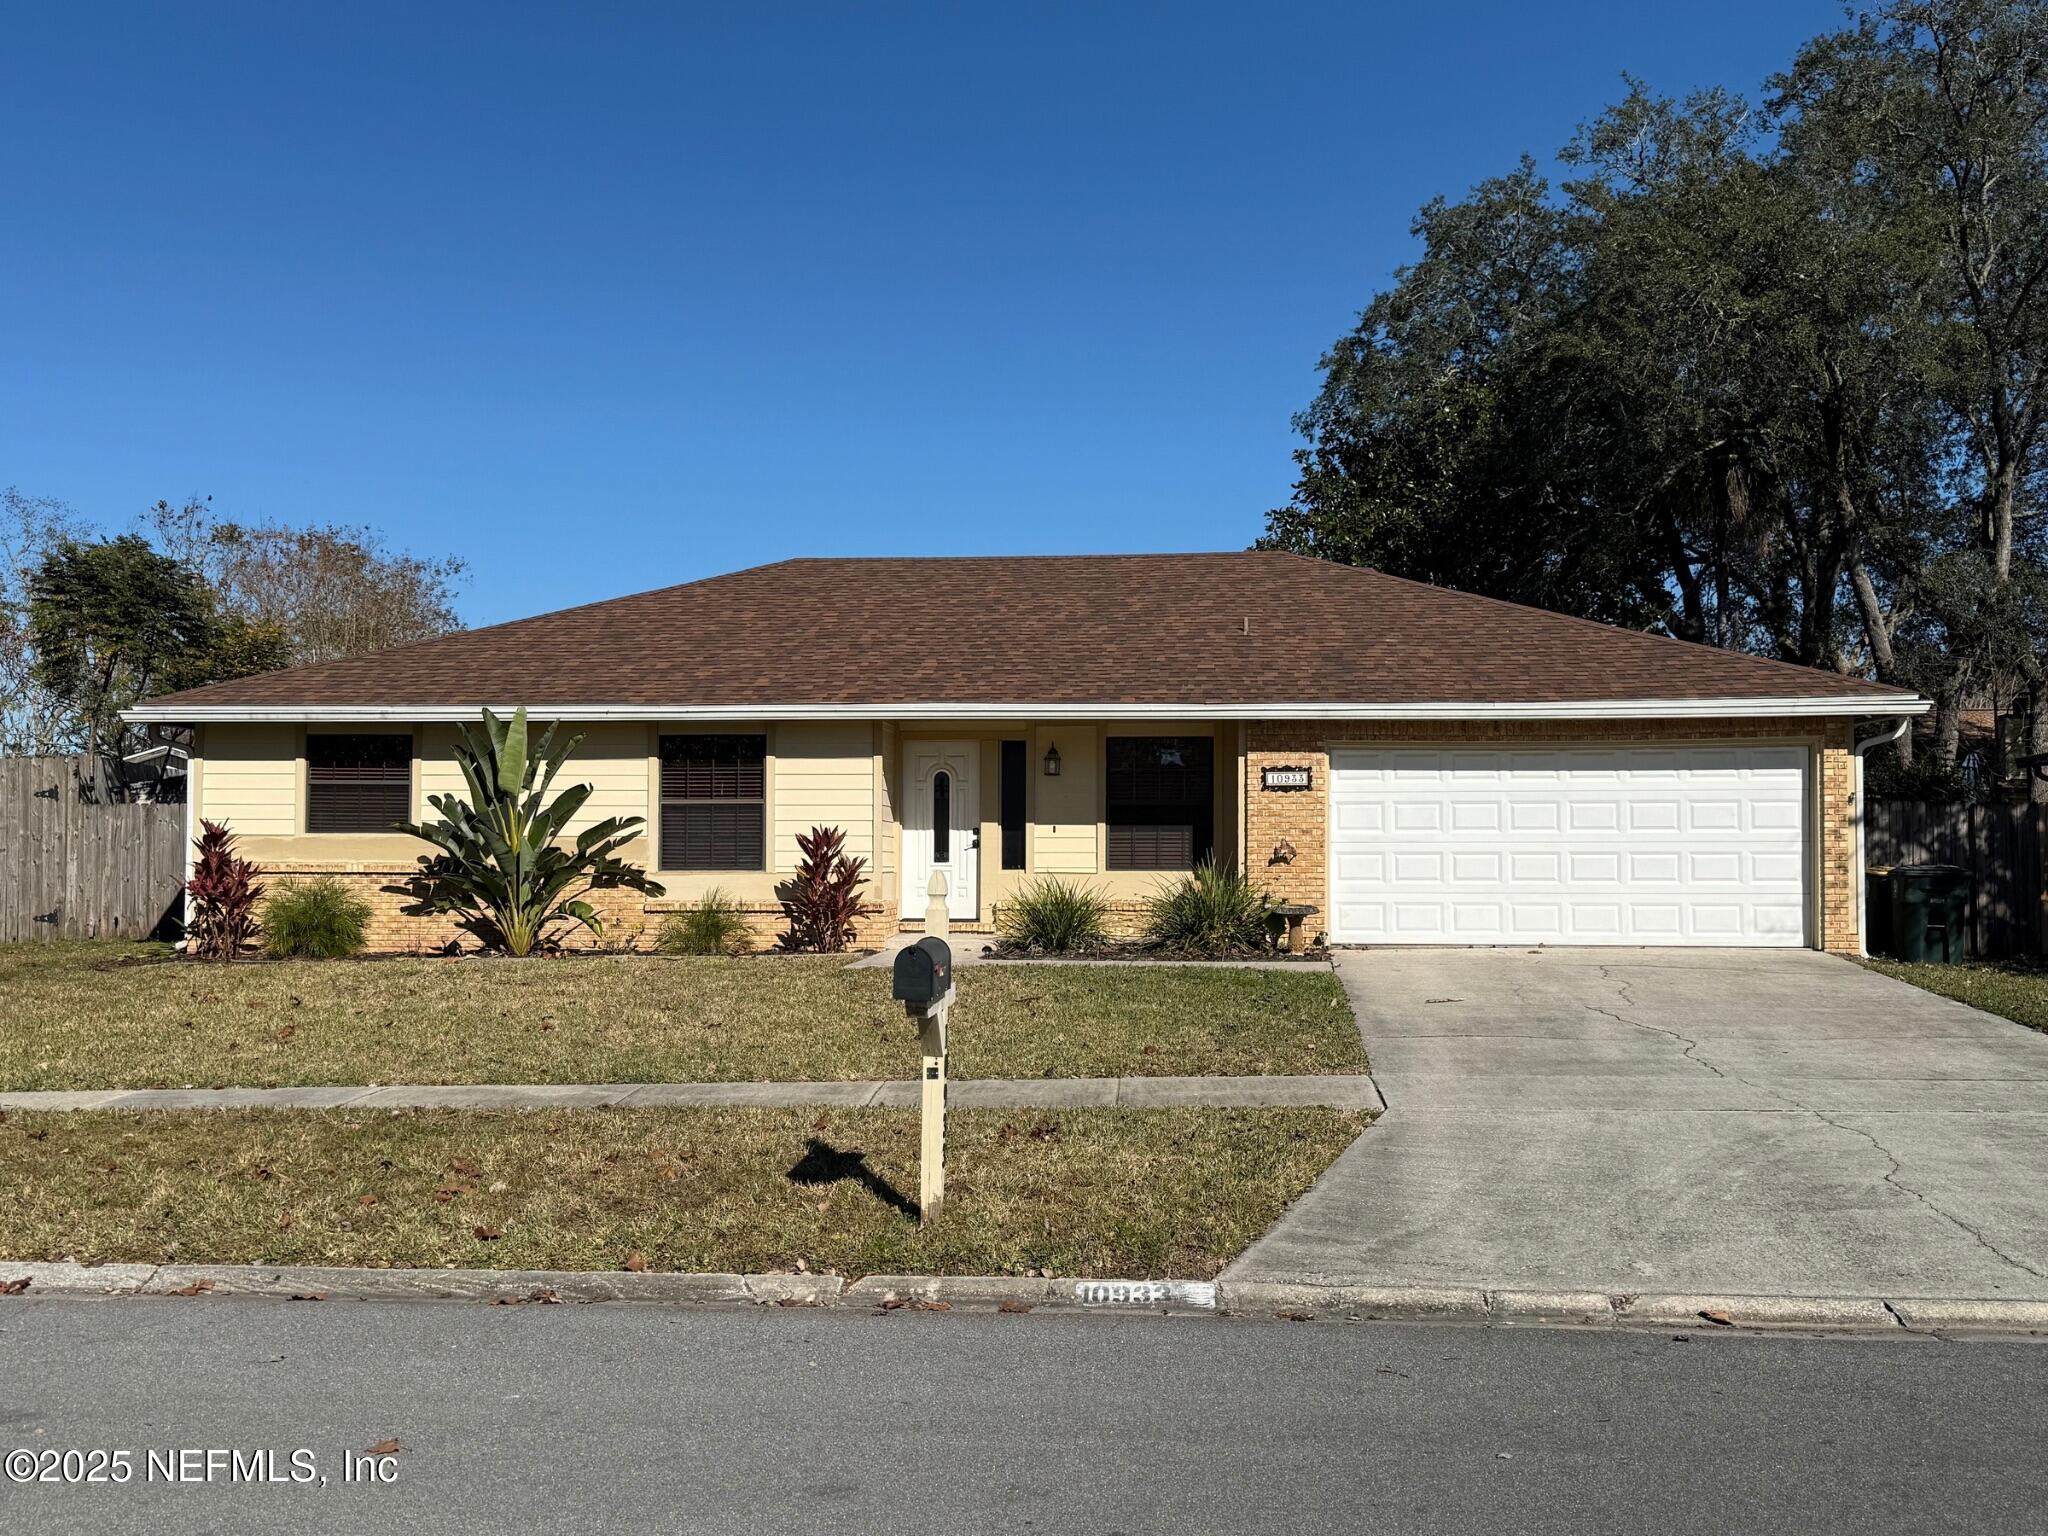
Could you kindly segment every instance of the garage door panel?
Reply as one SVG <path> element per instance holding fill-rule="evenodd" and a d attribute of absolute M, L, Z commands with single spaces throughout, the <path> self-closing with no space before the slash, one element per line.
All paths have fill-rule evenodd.
<path fill-rule="evenodd" d="M 1800 856 L 1796 853 L 1762 851 L 1751 854 L 1751 880 L 1759 885 L 1796 886 L 1800 883 L 1802 865 Z"/>
<path fill-rule="evenodd" d="M 1412 939 L 1429 939 L 1443 936 L 1447 927 L 1447 910 L 1445 905 L 1437 901 L 1418 901 L 1395 901 L 1390 908 L 1392 934 L 1397 937 Z"/>
<path fill-rule="evenodd" d="M 1573 833 L 1619 831 L 1621 824 L 1621 807 L 1617 801 L 1601 800 L 1568 801 L 1566 824 Z"/>
<path fill-rule="evenodd" d="M 1715 884 L 1738 883 L 1743 879 L 1743 860 L 1741 852 L 1735 849 L 1697 850 L 1690 851 L 1687 860 L 1688 879 L 1695 884 Z"/>
<path fill-rule="evenodd" d="M 1739 799 L 1718 797 L 1710 799 L 1697 799 L 1690 802 L 1687 808 L 1687 830 L 1694 832 L 1737 832 L 1743 828 L 1743 804 Z"/>
<path fill-rule="evenodd" d="M 1675 903 L 1661 905 L 1647 902 L 1637 902 L 1631 906 L 1632 928 L 1635 936 L 1651 942 L 1677 942 L 1685 937 L 1684 916 L 1681 908 Z"/>
<path fill-rule="evenodd" d="M 1339 751 L 1331 759 L 1333 854 L 1331 935 L 1339 942 L 1801 944 L 1807 932 L 1807 754 L 1800 748 L 1574 749 Z"/>
<path fill-rule="evenodd" d="M 1621 882 L 1621 858 L 1618 853 L 1574 851 L 1566 859 L 1567 877 L 1574 888 L 1583 889 L 1590 886 L 1613 887 Z"/>
<path fill-rule="evenodd" d="M 1750 825 L 1756 830 L 1799 830 L 1804 824 L 1804 806 L 1796 801 L 1756 799 L 1748 803 L 1751 814 Z"/>
<path fill-rule="evenodd" d="M 1503 879 L 1503 859 L 1497 851 L 1454 851 L 1451 855 L 1451 877 L 1454 884 L 1462 886 L 1471 884 L 1498 887 Z"/>
<path fill-rule="evenodd" d="M 1350 832 L 1382 832 L 1385 827 L 1385 807 L 1381 802 L 1347 801 L 1334 804 L 1333 813 L 1336 829 L 1339 833 Z"/>
<path fill-rule="evenodd" d="M 1463 942 L 1484 942 L 1472 936 L 1502 932 L 1505 914 L 1505 904 L 1498 901 L 1472 902 L 1459 901 L 1451 904 L 1451 936 Z"/>
<path fill-rule="evenodd" d="M 1680 878 L 1682 856 L 1677 850 L 1638 850 L 1629 854 L 1629 878 L 1632 885 L 1646 887 L 1675 884 Z"/>
<path fill-rule="evenodd" d="M 1674 832 L 1680 828 L 1681 806 L 1675 798 L 1631 800 L 1626 807 L 1628 831 L 1639 833 Z"/>
<path fill-rule="evenodd" d="M 1503 803 L 1494 799 L 1487 800 L 1453 801 L 1449 805 L 1451 830 L 1458 832 L 1476 832 L 1495 833 L 1502 829 Z"/>

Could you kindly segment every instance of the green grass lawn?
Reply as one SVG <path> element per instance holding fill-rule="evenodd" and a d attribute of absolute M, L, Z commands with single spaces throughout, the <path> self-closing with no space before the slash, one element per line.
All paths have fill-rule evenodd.
<path fill-rule="evenodd" d="M 900 1079 L 915 1072 L 914 1036 L 883 970 L 849 971 L 838 957 L 674 958 L 638 956 L 522 960 L 418 959 L 237 964 L 133 963 L 164 951 L 136 944 L 0 945 L 0 1090 L 298 1085 Z M 951 1070 L 958 1078 L 1362 1072 L 1363 1049 L 1339 984 L 1328 972 L 1164 967 L 962 967 L 953 1019 Z"/>
<path fill-rule="evenodd" d="M 917 1117 L 910 1112 L 701 1109 L 620 1111 L 205 1112 L 10 1114 L 0 1124 L 0 1259 L 618 1270 L 636 1253 L 648 1270 L 757 1272 L 806 1266 L 817 1273 L 1010 1273 L 1207 1278 L 1258 1237 L 1362 1129 L 1364 1117 L 1332 1110 L 1201 1110 L 963 1111 L 950 1116 L 948 1199 L 937 1223 L 921 1231 L 908 1207 L 917 1190 Z"/>
<path fill-rule="evenodd" d="M 1957 965 L 1908 963 L 1873 958 L 1865 963 L 1874 970 L 2037 1030 L 2048 1031 L 2048 969 L 2020 962 L 1988 962 Z"/>

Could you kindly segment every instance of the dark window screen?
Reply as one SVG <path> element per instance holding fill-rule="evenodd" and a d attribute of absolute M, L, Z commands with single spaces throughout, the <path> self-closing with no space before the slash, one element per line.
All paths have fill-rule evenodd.
<path fill-rule="evenodd" d="M 1004 740 L 1000 743 L 999 784 L 1001 839 L 1001 868 L 1008 870 L 1023 870 L 1026 866 L 1026 828 L 1028 780 L 1027 742 L 1020 740 Z"/>
<path fill-rule="evenodd" d="M 693 734 L 660 737 L 661 785 L 660 867 L 671 870 L 759 870 L 765 866 L 765 735 Z"/>
<path fill-rule="evenodd" d="M 412 739 L 409 734 L 309 734 L 306 739 L 307 783 L 306 830 L 311 833 L 384 832 L 409 819 L 411 810 Z"/>
<path fill-rule="evenodd" d="M 1107 826 L 1107 867 L 1112 870 L 1186 870 L 1208 858 L 1214 848 L 1213 741 L 1206 737 L 1112 737 L 1107 740 L 1106 820 Z"/>

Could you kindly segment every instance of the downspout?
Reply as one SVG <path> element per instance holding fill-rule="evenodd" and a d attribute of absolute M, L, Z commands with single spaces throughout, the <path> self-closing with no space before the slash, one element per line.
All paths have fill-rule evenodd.
<path fill-rule="evenodd" d="M 1868 924 L 1866 827 L 1864 778 L 1866 753 L 1877 747 L 1896 744 L 1911 727 L 1911 717 L 1899 717 L 1886 731 L 1852 745 L 1853 775 L 1852 788 L 1855 827 L 1854 894 L 1857 913 L 1858 954 L 1868 958 Z"/>

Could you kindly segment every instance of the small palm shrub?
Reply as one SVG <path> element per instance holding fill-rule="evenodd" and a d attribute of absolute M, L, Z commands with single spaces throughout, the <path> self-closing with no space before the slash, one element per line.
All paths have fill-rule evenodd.
<path fill-rule="evenodd" d="M 1106 902 L 1095 888 L 1066 882 L 1050 875 L 1025 884 L 1001 910 L 997 928 L 1005 947 L 1029 953 L 1046 955 L 1083 954 L 1099 951 L 1107 946 Z"/>
<path fill-rule="evenodd" d="M 844 854 L 845 832 L 837 827 L 814 827 L 809 835 L 798 834 L 797 842 L 803 857 L 781 903 L 790 927 L 778 939 L 778 947 L 789 952 L 838 953 L 846 950 L 854 938 L 858 918 L 878 909 L 860 899 L 859 888 L 866 883 L 862 872 L 866 861 Z"/>
<path fill-rule="evenodd" d="M 186 930 L 189 954 L 197 958 L 216 961 L 234 961 L 249 945 L 257 931 L 256 910 L 265 888 L 256 878 L 257 866 L 235 853 L 235 835 L 222 825 L 202 820 L 202 835 L 196 840 L 193 873 L 187 884 Z"/>
<path fill-rule="evenodd" d="M 740 904 L 721 889 L 714 888 L 692 905 L 665 918 L 656 943 L 661 952 L 676 955 L 729 955 L 743 952 L 751 942 L 751 926 Z"/>
<path fill-rule="evenodd" d="M 364 948 L 371 905 L 331 876 L 284 884 L 262 908 L 262 930 L 266 948 L 274 956 L 337 960 L 355 955 Z"/>
<path fill-rule="evenodd" d="M 1165 887 L 1149 900 L 1147 912 L 1147 938 L 1159 949 L 1192 956 L 1224 956 L 1267 948 L 1271 936 L 1270 897 L 1252 884 L 1245 874 L 1206 860 L 1188 876 Z"/>

